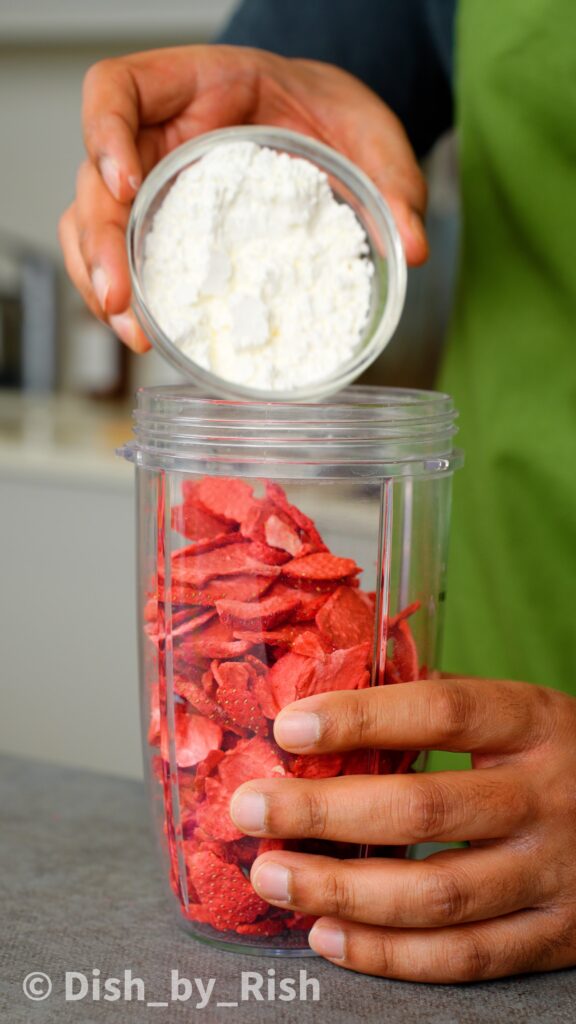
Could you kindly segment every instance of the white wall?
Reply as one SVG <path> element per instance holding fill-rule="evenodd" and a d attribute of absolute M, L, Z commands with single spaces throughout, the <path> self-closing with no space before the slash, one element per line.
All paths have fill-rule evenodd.
<path fill-rule="evenodd" d="M 45 246 L 58 253 L 56 227 L 60 213 L 73 197 L 76 169 L 83 155 L 80 125 L 81 85 L 87 67 L 103 57 L 159 45 L 191 43 L 214 31 L 234 5 L 233 0 L 125 0 L 90 0 L 0 0 L 0 231 L 9 230 L 31 242 Z"/>

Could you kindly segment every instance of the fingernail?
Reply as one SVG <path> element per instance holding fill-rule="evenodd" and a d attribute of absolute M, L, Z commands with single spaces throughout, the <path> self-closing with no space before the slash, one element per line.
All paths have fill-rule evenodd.
<path fill-rule="evenodd" d="M 130 346 L 134 343 L 134 323 L 131 313 L 128 312 L 115 315 L 109 317 L 110 326 L 123 342 Z"/>
<path fill-rule="evenodd" d="M 251 880 L 258 893 L 266 900 L 284 902 L 290 902 L 290 884 L 291 874 L 288 869 L 277 863 L 271 862 L 266 862 L 260 866 Z"/>
<path fill-rule="evenodd" d="M 128 177 L 128 183 L 131 189 L 136 192 L 140 186 L 141 182 L 140 177 L 133 175 Z"/>
<path fill-rule="evenodd" d="M 343 931 L 335 926 L 331 925 L 323 925 L 315 924 L 309 934 L 308 939 L 309 944 L 314 951 L 323 956 L 333 959 L 343 959 L 345 955 L 345 936 Z"/>
<path fill-rule="evenodd" d="M 320 736 L 321 724 L 319 716 L 313 713 L 297 712 L 287 712 L 283 714 L 279 714 L 275 722 L 274 733 L 276 741 L 281 745 L 290 749 L 308 747 L 317 742 Z"/>
<path fill-rule="evenodd" d="M 99 165 L 101 174 L 109 190 L 116 199 L 120 199 L 120 176 L 119 169 L 116 163 L 111 157 L 105 156 L 100 161 Z"/>
<path fill-rule="evenodd" d="M 237 826 L 244 831 L 249 832 L 263 831 L 265 826 L 266 802 L 264 795 L 254 790 L 246 790 L 233 796 L 230 805 L 230 815 Z"/>
<path fill-rule="evenodd" d="M 93 271 L 92 276 L 92 284 L 100 305 L 103 311 L 106 312 L 106 303 L 110 287 L 110 283 L 104 270 L 100 267 L 96 267 Z"/>

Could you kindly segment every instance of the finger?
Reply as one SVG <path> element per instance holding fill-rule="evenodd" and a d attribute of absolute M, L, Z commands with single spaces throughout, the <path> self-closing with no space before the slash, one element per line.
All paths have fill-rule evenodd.
<path fill-rule="evenodd" d="M 497 767 L 479 770 L 380 776 L 351 775 L 317 780 L 299 779 L 259 779 L 240 786 L 233 795 L 229 811 L 237 826 L 248 834 L 283 838 L 306 837 L 358 843 L 399 845 L 427 841 L 448 842 L 498 838 L 521 833 L 528 823 L 534 823 L 536 812 L 530 788 L 517 774 Z"/>
<path fill-rule="evenodd" d="M 119 338 L 122 341 L 133 351 L 137 354 L 143 354 L 150 350 L 152 346 L 150 342 L 142 330 L 132 310 L 128 309 L 121 314 L 115 315 L 111 315 L 108 319 L 110 326 Z"/>
<path fill-rule="evenodd" d="M 72 282 L 79 292 L 89 309 L 96 317 L 103 319 L 104 315 L 100 304 L 96 296 L 82 256 L 79 244 L 76 217 L 76 206 L 74 202 L 62 216 L 59 223 L 59 238 L 64 257 L 66 269 Z"/>
<path fill-rule="evenodd" d="M 422 861 L 372 858 L 349 860 L 291 852 L 271 852 L 256 858 L 251 870 L 251 881 L 258 894 L 272 904 L 316 916 L 327 915 L 369 924 L 393 927 L 439 927 L 489 919 L 537 905 L 544 898 L 543 885 L 532 851 L 522 848 L 515 850 L 508 846 L 446 851 Z"/>
<path fill-rule="evenodd" d="M 522 911 L 489 921 L 437 929 L 392 929 L 352 923 L 325 917 L 316 922 L 308 937 L 313 950 L 338 965 L 358 972 L 402 980 L 437 983 L 453 983 L 472 982 L 541 970 L 559 969 L 573 965 L 576 952 L 574 925 L 566 909 L 556 911 L 540 910 Z"/>
<path fill-rule="evenodd" d="M 257 96 L 255 61 L 243 48 L 184 46 L 143 52 L 100 62 L 92 66 L 85 77 L 82 115 L 85 145 L 92 162 L 97 166 L 113 197 L 125 203 L 131 200 L 147 170 L 170 150 L 195 134 L 244 121 Z M 153 139 L 154 158 L 146 167 L 137 139 L 144 128 Z M 223 100 L 223 81 L 228 81 L 229 87 Z"/>
<path fill-rule="evenodd" d="M 449 751 L 520 752 L 536 745 L 542 740 L 542 723 L 550 721 L 551 698 L 543 688 L 527 684 L 504 681 L 461 679 L 450 680 L 426 680 L 410 682 L 409 686 L 387 685 L 359 691 L 337 691 L 308 697 L 286 706 L 278 715 L 274 724 L 274 735 L 277 742 L 286 749 L 301 753 L 346 750 L 361 747 L 375 747 L 395 749 L 440 749 Z"/>
<path fill-rule="evenodd" d="M 64 256 L 67 271 L 72 281 L 93 314 L 100 319 L 107 319 L 103 306 L 108 306 L 106 295 L 107 291 L 106 281 L 103 282 L 97 266 L 90 277 L 79 243 L 79 231 L 77 221 L 77 203 L 74 203 L 66 210 L 59 223 L 59 236 Z M 126 308 L 120 314 L 107 316 L 109 324 L 125 344 L 137 353 L 144 353 L 150 349 L 150 343 L 140 328 L 132 311 Z M 96 282 L 97 290 L 93 287 Z"/>
<path fill-rule="evenodd" d="M 129 214 L 129 208 L 113 199 L 93 165 L 86 160 L 80 167 L 77 178 L 77 190 L 76 211 L 79 241 L 82 257 L 103 311 L 107 314 L 116 314 L 122 312 L 129 306 L 131 295 L 131 286 L 126 248 L 125 235 Z"/>
<path fill-rule="evenodd" d="M 124 59 L 112 59 L 99 62 L 89 69 L 84 80 L 82 118 L 85 146 L 92 161 L 99 170 L 103 180 L 112 197 L 121 202 L 130 202 L 142 180 L 143 174 L 136 142 L 139 125 L 139 95 L 137 85 L 129 63 Z"/>
<path fill-rule="evenodd" d="M 405 131 L 401 123 L 390 110 L 377 101 L 371 117 L 371 108 L 364 98 L 365 108 L 359 121 L 361 125 L 372 124 L 375 130 L 360 130 L 354 138 L 353 158 L 371 179 L 387 200 L 403 242 L 407 260 L 410 265 L 419 265 L 427 259 L 429 250 L 424 223 L 427 200 L 427 184 Z"/>

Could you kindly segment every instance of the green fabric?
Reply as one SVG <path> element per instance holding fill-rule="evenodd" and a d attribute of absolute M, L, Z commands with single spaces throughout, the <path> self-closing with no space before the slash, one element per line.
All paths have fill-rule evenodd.
<path fill-rule="evenodd" d="M 535 682 L 576 694 L 576 3 L 572 0 L 461 0 L 457 28 L 457 119 L 459 127 L 463 226 L 459 283 L 450 338 L 439 385 L 454 396 L 461 413 L 459 440 L 466 454 L 466 468 L 456 475 L 443 667 L 449 671 Z M 435 755 L 431 767 L 443 767 L 445 762 Z"/>

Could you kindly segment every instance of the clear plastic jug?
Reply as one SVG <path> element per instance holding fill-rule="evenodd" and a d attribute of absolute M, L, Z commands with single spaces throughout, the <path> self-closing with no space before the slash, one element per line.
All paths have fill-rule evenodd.
<path fill-rule="evenodd" d="M 187 387 L 143 389 L 138 395 L 135 442 L 121 451 L 137 468 L 141 691 L 147 774 L 166 877 L 179 920 L 198 940 L 246 952 L 303 955 L 312 919 L 265 903 L 248 881 L 250 865 L 263 850 L 281 847 L 338 857 L 405 856 L 405 848 L 371 848 L 310 838 L 284 841 L 251 838 L 238 831 L 227 810 L 236 786 L 260 777 L 322 778 L 348 774 L 413 772 L 423 765 L 418 751 L 362 750 L 311 757 L 291 755 L 274 743 L 273 718 L 284 705 L 314 692 L 401 684 L 410 700 L 410 681 L 433 674 L 438 662 L 450 512 L 451 479 L 462 458 L 453 446 L 455 411 L 450 397 L 433 392 L 353 387 L 330 400 L 314 404 L 232 402 L 203 398 Z"/>

